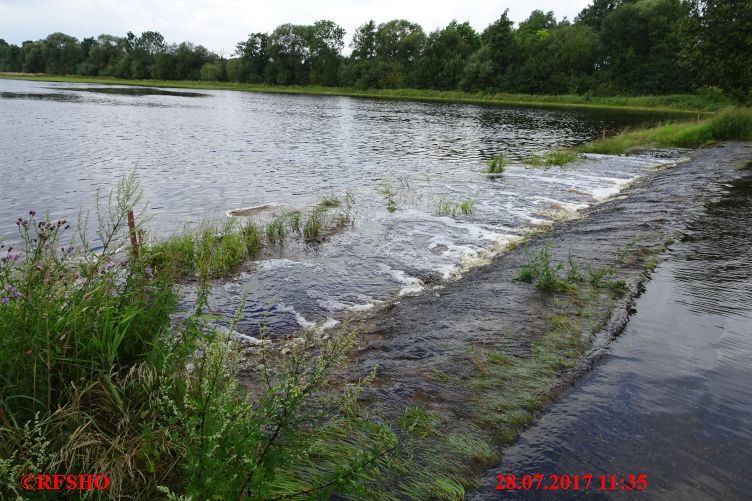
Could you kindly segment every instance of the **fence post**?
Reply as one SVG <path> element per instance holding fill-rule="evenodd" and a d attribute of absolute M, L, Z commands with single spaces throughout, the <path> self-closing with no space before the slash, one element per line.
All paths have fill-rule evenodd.
<path fill-rule="evenodd" d="M 135 221 L 134 215 L 132 210 L 129 210 L 127 215 L 128 219 L 128 224 L 130 236 L 131 244 L 131 248 L 132 254 L 135 259 L 138 259 L 139 255 L 139 244 L 137 236 Z"/>

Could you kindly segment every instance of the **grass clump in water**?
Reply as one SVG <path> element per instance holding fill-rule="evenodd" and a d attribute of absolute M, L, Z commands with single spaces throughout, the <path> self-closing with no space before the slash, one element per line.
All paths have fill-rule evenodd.
<path fill-rule="evenodd" d="M 327 195 L 319 204 L 319 206 L 325 208 L 336 208 L 341 205 L 341 201 L 336 196 L 332 195 Z"/>
<path fill-rule="evenodd" d="M 457 214 L 470 215 L 474 212 L 474 199 L 468 199 L 456 202 L 451 200 L 441 199 L 436 203 L 436 214 L 442 216 L 456 216 Z"/>
<path fill-rule="evenodd" d="M 263 237 L 261 231 L 254 221 L 248 220 L 243 226 L 241 231 L 242 239 L 243 239 L 248 256 L 253 257 L 263 248 Z"/>
<path fill-rule="evenodd" d="M 276 216 L 267 224 L 266 229 L 267 240 L 273 244 L 283 244 L 286 235 L 285 224 L 285 219 L 284 214 L 280 216 Z"/>
<path fill-rule="evenodd" d="M 166 273 L 175 278 L 189 274 L 194 270 L 195 264 L 194 248 L 195 242 L 195 236 L 187 231 L 182 234 L 172 236 L 165 240 L 151 246 L 150 255 L 150 264 L 154 269 Z"/>
<path fill-rule="evenodd" d="M 752 110 L 748 108 L 726 108 L 711 117 L 700 121 L 670 123 L 651 128 L 631 130 L 609 138 L 593 142 L 579 147 L 578 151 L 590 153 L 613 154 L 622 154 L 638 148 L 654 147 L 673 148 L 698 148 L 718 141 L 731 140 L 752 140 Z"/>
<path fill-rule="evenodd" d="M 389 213 L 393 213 L 397 211 L 396 197 L 397 193 L 393 190 L 387 178 L 384 178 L 382 181 L 380 190 L 384 197 L 386 204 L 386 208 Z"/>
<path fill-rule="evenodd" d="M 315 209 L 310 212 L 303 227 L 303 235 L 306 242 L 318 241 L 320 237 L 325 224 L 325 215 L 323 210 L 319 209 Z"/>
<path fill-rule="evenodd" d="M 577 160 L 577 156 L 575 152 L 568 150 L 556 150 L 541 156 L 534 155 L 526 159 L 526 164 L 536 167 L 541 167 L 562 166 Z"/>
<path fill-rule="evenodd" d="M 240 234 L 235 231 L 235 225 L 233 220 L 229 220 L 220 228 L 213 226 L 208 226 L 198 234 L 198 239 L 196 245 L 196 264 L 199 277 L 203 279 L 210 278 L 217 278 L 226 275 L 240 264 L 244 257 L 244 251 L 246 244 Z"/>
<path fill-rule="evenodd" d="M 486 162 L 487 167 L 485 172 L 489 174 L 500 174 L 504 172 L 509 162 L 503 155 L 498 155 L 491 159 Z"/>

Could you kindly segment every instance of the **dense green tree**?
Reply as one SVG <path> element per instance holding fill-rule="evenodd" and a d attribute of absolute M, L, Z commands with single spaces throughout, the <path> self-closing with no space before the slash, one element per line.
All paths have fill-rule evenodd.
<path fill-rule="evenodd" d="M 44 72 L 54 74 L 75 74 L 76 68 L 81 59 L 81 47 L 78 40 L 74 37 L 58 32 L 49 35 L 41 44 L 42 52 L 42 56 L 44 59 Z"/>
<path fill-rule="evenodd" d="M 239 59 L 231 65 L 228 62 L 228 78 L 233 81 L 237 81 L 257 83 L 263 82 L 266 68 L 270 60 L 269 52 L 267 48 L 269 44 L 269 35 L 262 33 L 253 33 L 249 35 L 248 39 L 237 44 L 235 54 Z"/>
<path fill-rule="evenodd" d="M 742 101 L 752 102 L 752 0 L 690 0 L 690 12 L 683 26 L 683 61 L 699 79 L 700 83 L 720 87 L 730 96 Z"/>
<path fill-rule="evenodd" d="M 409 87 L 540 93 L 646 94 L 681 92 L 697 89 L 724 93 L 738 100 L 752 101 L 752 0 L 594 0 L 572 22 L 556 20 L 553 13 L 535 10 L 515 28 L 506 11 L 479 35 L 468 23 L 453 22 L 426 35 L 420 25 L 401 18 L 378 24 L 372 20 L 358 27 L 352 37 L 350 57 L 342 56 L 345 31 L 332 21 L 322 20 L 309 25 L 282 24 L 271 33 L 253 33 L 238 44 L 231 60 L 222 59 L 202 46 L 186 42 L 168 45 L 161 34 L 153 30 L 119 37 L 105 34 L 81 40 L 56 32 L 41 40 L 24 42 L 20 47 L 0 40 L 0 71 L 19 71 L 143 78 L 205 80 L 298 85 L 351 86 L 361 88 L 386 88 Z"/>
<path fill-rule="evenodd" d="M 21 48 L 16 45 L 9 44 L 4 40 L 0 38 L 0 71 L 19 72 L 22 68 L 22 55 Z"/>
<path fill-rule="evenodd" d="M 479 34 L 466 22 L 461 24 L 454 20 L 443 29 L 430 33 L 426 40 L 421 56 L 417 64 L 415 83 L 418 87 L 448 90 L 457 88 L 463 76 L 465 66 L 470 56 L 480 48 L 481 42 Z"/>
<path fill-rule="evenodd" d="M 687 14 L 686 7 L 678 0 L 640 0 L 623 4 L 605 16 L 602 22 L 600 39 L 602 46 L 601 75 L 605 82 L 609 91 L 613 92 L 653 94 L 687 90 L 687 81 L 685 73 L 678 63 L 681 50 L 679 31 L 680 24 Z"/>
<path fill-rule="evenodd" d="M 271 83 L 285 85 L 306 85 L 308 81 L 308 75 L 310 68 L 310 50 L 307 37 L 308 26 L 302 25 L 295 25 L 287 23 L 277 27 L 270 36 L 268 45 L 266 49 L 269 57 L 269 62 L 265 69 L 265 80 Z"/>
<path fill-rule="evenodd" d="M 508 12 L 506 9 L 498 20 L 487 27 L 481 35 L 482 47 L 473 54 L 465 68 L 464 75 L 461 85 L 465 90 L 492 89 L 499 89 L 508 88 L 506 76 L 508 69 L 518 57 L 518 46 L 513 33 L 513 23 L 508 17 Z"/>
<path fill-rule="evenodd" d="M 334 22 L 327 20 L 321 20 L 314 23 L 308 30 L 307 40 L 309 48 L 310 68 L 309 83 L 313 85 L 335 86 L 339 84 L 340 65 L 342 57 L 341 53 L 344 46 L 344 40 L 345 30 Z"/>

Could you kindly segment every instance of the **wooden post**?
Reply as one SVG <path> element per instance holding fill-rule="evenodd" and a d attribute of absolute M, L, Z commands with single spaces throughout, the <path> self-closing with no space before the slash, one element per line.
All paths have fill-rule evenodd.
<path fill-rule="evenodd" d="M 603 129 L 602 135 L 602 139 L 605 139 L 606 137 L 607 129 Z"/>
<path fill-rule="evenodd" d="M 136 230 L 135 220 L 134 215 L 132 210 L 129 210 L 127 215 L 128 217 L 128 223 L 133 257 L 138 260 L 139 254 L 139 245 Z"/>

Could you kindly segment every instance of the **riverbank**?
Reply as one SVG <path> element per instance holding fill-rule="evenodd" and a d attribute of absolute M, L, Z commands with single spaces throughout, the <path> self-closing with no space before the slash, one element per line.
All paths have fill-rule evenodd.
<path fill-rule="evenodd" d="M 696 121 L 669 123 L 650 128 L 627 130 L 619 134 L 589 143 L 573 149 L 581 153 L 622 154 L 652 148 L 698 148 L 710 145 L 716 142 L 734 140 L 748 141 L 752 140 L 752 108 L 726 108 L 711 117 Z"/>
<path fill-rule="evenodd" d="M 483 267 L 474 269 L 455 282 L 414 297 L 403 298 L 390 305 L 387 311 L 354 326 L 359 332 L 356 362 L 362 375 L 375 370 L 376 378 L 365 390 L 364 397 L 368 404 L 395 418 L 406 408 L 423 417 L 423 438 L 410 467 L 387 468 L 385 480 L 378 481 L 379 493 L 375 498 L 457 499 L 486 479 L 479 476 L 499 458 L 500 447 L 513 442 L 519 432 L 532 422 L 537 412 L 590 368 L 610 339 L 620 333 L 627 321 L 635 298 L 664 248 L 683 232 L 694 214 L 702 210 L 704 201 L 721 192 L 723 184 L 741 176 L 739 169 L 752 160 L 752 149 L 748 144 L 730 143 L 692 153 L 692 158 L 647 174 L 618 196 L 586 212 L 580 220 L 556 224 L 549 232 L 536 235 Z M 531 267 L 538 278 L 531 283 L 520 280 Z"/>
<path fill-rule="evenodd" d="M 101 77 L 62 76 L 36 74 L 0 73 L 0 78 L 54 82 L 103 84 L 215 90 L 228 90 L 252 92 L 336 96 L 432 102 L 443 102 L 486 105 L 576 109 L 628 110 L 638 112 L 651 112 L 685 114 L 705 114 L 714 113 L 731 103 L 714 100 L 695 95 L 631 96 L 604 97 L 571 95 L 534 95 L 522 94 L 449 91 L 439 91 L 423 89 L 374 89 L 362 90 L 350 88 L 307 86 L 276 86 L 223 82 L 146 80 L 135 80 Z"/>

